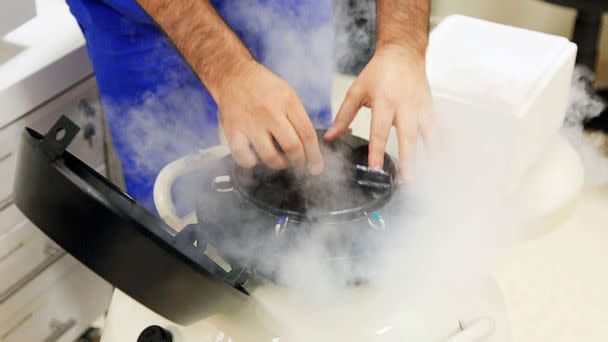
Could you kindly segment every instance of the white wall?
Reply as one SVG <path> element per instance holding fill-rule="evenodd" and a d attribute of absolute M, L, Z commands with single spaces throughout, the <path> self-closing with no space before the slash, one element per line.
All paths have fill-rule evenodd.
<path fill-rule="evenodd" d="M 501 23 L 564 36 L 571 37 L 575 16 L 574 10 L 554 5 L 538 0 L 431 0 L 432 16 L 442 17 L 456 13 L 481 18 Z M 608 86 L 608 24 L 602 28 L 598 70 L 598 85 Z M 608 23 L 605 15 L 603 22 Z"/>

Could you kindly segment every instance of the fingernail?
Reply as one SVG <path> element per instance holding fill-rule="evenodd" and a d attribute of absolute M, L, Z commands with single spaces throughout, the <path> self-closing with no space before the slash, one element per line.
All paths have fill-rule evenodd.
<path fill-rule="evenodd" d="M 369 163 L 368 167 L 371 169 L 376 171 L 383 170 L 383 168 L 378 164 L 380 163 Z"/>
<path fill-rule="evenodd" d="M 333 126 L 332 126 L 326 131 L 325 135 L 327 135 L 325 136 L 333 134 L 336 130 L 337 129 Z"/>
<path fill-rule="evenodd" d="M 311 174 L 316 175 L 320 175 L 318 174 L 322 173 L 324 167 L 323 162 L 319 162 L 309 166 L 309 171 L 310 169 Z"/>

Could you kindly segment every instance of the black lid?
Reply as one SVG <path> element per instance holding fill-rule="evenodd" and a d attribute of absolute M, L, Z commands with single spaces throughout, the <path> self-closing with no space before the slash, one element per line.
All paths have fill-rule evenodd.
<path fill-rule="evenodd" d="M 93 271 L 128 295 L 159 314 L 180 324 L 186 324 L 227 309 L 247 298 L 245 284 L 249 277 L 245 268 L 233 266 L 231 272 L 226 272 L 203 253 L 206 247 L 204 240 L 184 247 L 182 239 L 178 239 L 174 230 L 138 204 L 124 192 L 77 158 L 65 150 L 78 131 L 78 127 L 66 117 L 62 117 L 45 136 L 28 128 L 23 133 L 18 158 L 13 197 L 18 208 L 47 235 L 69 253 Z"/>

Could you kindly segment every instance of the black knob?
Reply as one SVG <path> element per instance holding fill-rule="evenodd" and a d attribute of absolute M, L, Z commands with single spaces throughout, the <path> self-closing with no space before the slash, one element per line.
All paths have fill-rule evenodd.
<path fill-rule="evenodd" d="M 83 135 L 85 140 L 90 140 L 96 134 L 95 125 L 91 123 L 87 123 L 83 128 Z"/>
<path fill-rule="evenodd" d="M 84 99 L 80 101 L 80 105 L 83 110 L 86 117 L 91 117 L 95 116 L 96 112 L 94 108 L 85 100 Z"/>
<path fill-rule="evenodd" d="M 172 334 L 168 331 L 157 325 L 152 325 L 143 330 L 138 337 L 137 342 L 173 342 Z"/>

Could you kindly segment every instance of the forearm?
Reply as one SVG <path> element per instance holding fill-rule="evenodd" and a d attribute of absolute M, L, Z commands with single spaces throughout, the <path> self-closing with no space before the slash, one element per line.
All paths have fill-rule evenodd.
<path fill-rule="evenodd" d="M 217 100 L 220 92 L 231 74 L 239 73 L 247 63 L 253 61 L 251 54 L 234 33 L 227 25 L 207 0 L 183 0 L 179 1 L 165 0 L 136 0 L 140 5 L 156 22 L 160 26 L 207 88 L 213 97 Z"/>
<path fill-rule="evenodd" d="M 393 45 L 405 47 L 419 56 L 423 58 L 425 54 L 428 42 L 429 20 L 429 4 L 430 0 L 377 0 L 377 28 L 376 49 L 381 49 L 386 46 Z"/>

